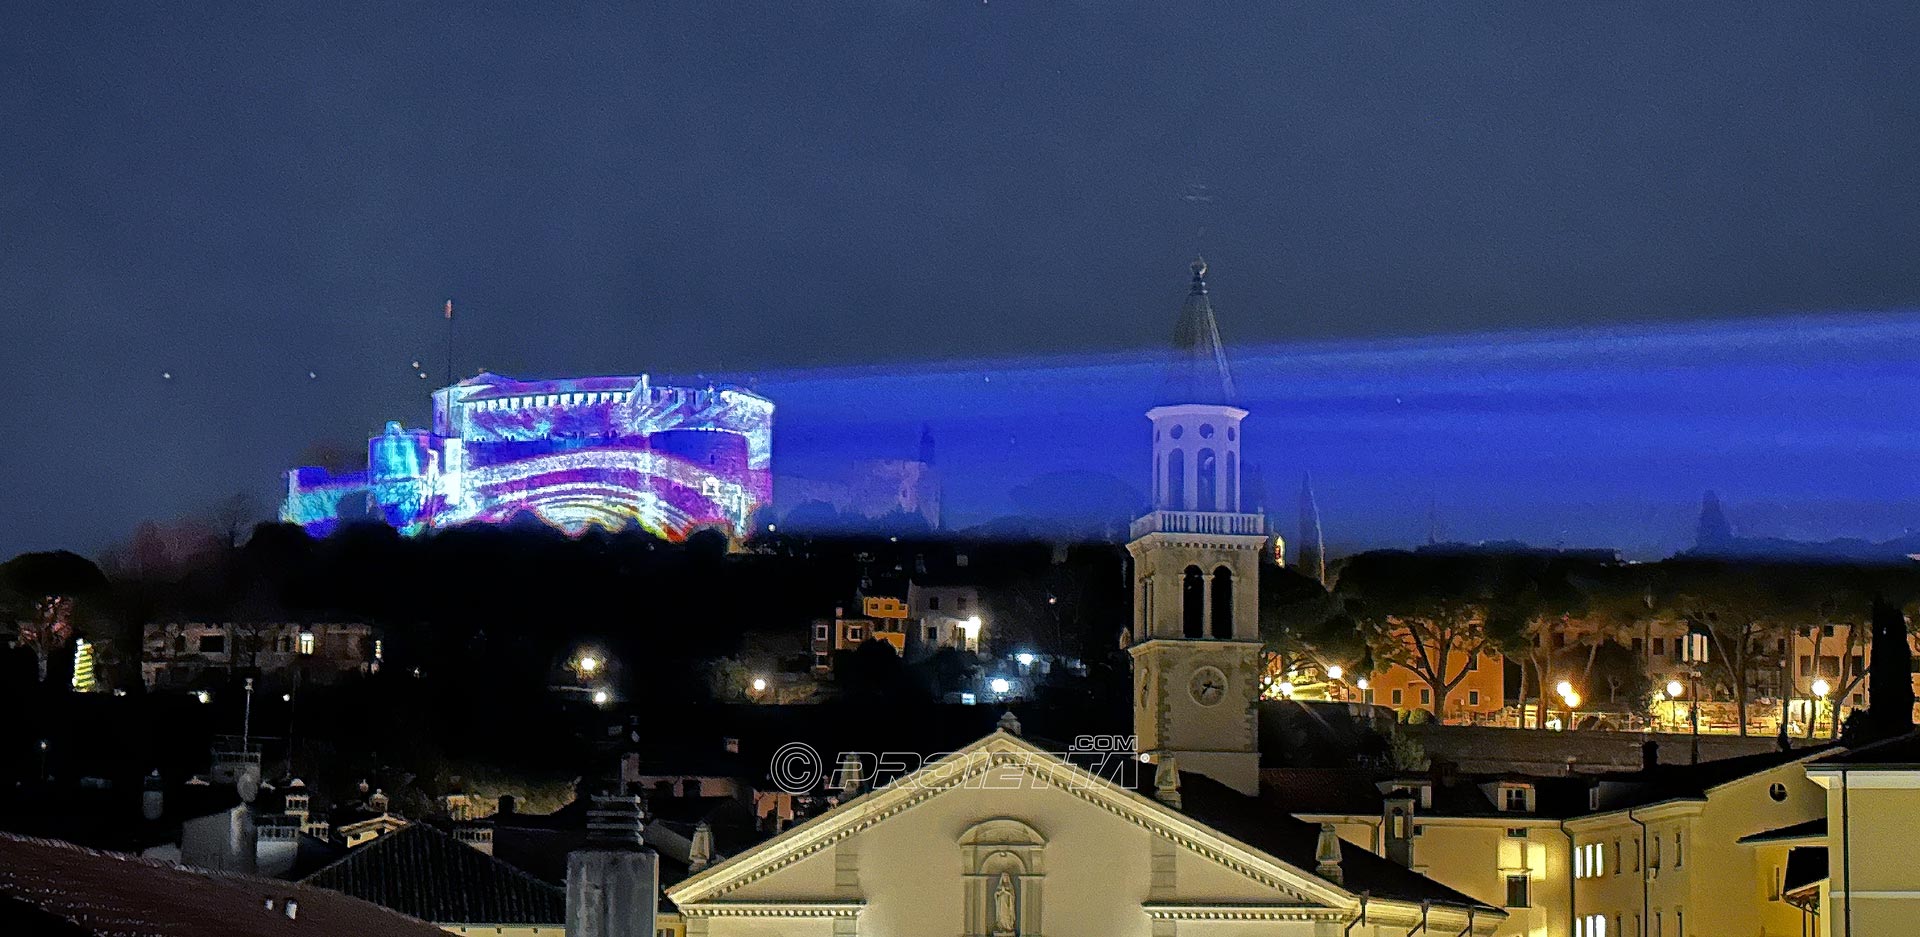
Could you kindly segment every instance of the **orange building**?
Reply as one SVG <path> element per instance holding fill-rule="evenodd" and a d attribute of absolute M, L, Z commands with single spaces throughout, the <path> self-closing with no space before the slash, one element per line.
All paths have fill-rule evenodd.
<path fill-rule="evenodd" d="M 1465 649 L 1456 648 L 1447 655 L 1447 678 L 1459 675 L 1464 666 L 1464 676 L 1447 697 L 1444 710 L 1438 705 L 1431 686 L 1412 670 L 1400 664 L 1390 664 L 1368 676 L 1362 695 L 1363 701 L 1389 707 L 1403 714 L 1419 708 L 1433 714 L 1448 722 L 1468 722 L 1498 713 L 1504 708 L 1505 669 L 1503 655 L 1485 650 L 1470 658 Z"/>

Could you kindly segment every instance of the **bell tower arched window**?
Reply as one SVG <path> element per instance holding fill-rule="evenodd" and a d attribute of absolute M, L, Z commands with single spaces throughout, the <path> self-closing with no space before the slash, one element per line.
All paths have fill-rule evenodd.
<path fill-rule="evenodd" d="M 1214 450 L 1209 447 L 1198 450 L 1196 458 L 1196 510 L 1205 511 L 1219 511 L 1217 496 L 1217 462 Z"/>
<path fill-rule="evenodd" d="M 1205 638 L 1205 624 L 1203 620 L 1205 611 L 1205 585 L 1202 572 L 1197 566 L 1188 566 L 1184 573 L 1182 587 L 1182 612 L 1183 636 L 1187 638 Z"/>
<path fill-rule="evenodd" d="M 1187 510 L 1185 487 L 1185 465 L 1184 454 L 1181 449 L 1176 448 L 1169 451 L 1166 458 L 1167 463 L 1166 474 L 1166 494 L 1162 502 L 1168 509 L 1178 511 Z"/>
<path fill-rule="evenodd" d="M 1214 571 L 1211 583 L 1211 636 L 1218 639 L 1233 639 L 1233 574 L 1227 566 L 1222 565 Z"/>
<path fill-rule="evenodd" d="M 1239 495 L 1239 479 L 1236 454 L 1230 450 L 1224 456 L 1224 482 L 1225 502 L 1221 510 L 1237 513 L 1241 510 Z"/>

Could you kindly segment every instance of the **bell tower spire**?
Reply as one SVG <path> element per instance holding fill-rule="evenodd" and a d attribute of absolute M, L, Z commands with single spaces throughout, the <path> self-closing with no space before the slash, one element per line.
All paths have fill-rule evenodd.
<path fill-rule="evenodd" d="M 1257 793 L 1258 583 L 1261 550 L 1266 541 L 1264 516 L 1242 510 L 1242 424 L 1249 412 L 1235 405 L 1233 384 L 1205 280 L 1206 263 L 1197 259 L 1192 265 L 1193 279 L 1174 333 L 1172 355 L 1155 406 L 1146 414 L 1152 425 L 1152 509 L 1133 522 L 1128 550 L 1134 561 L 1134 618 L 1131 648 L 1136 681 L 1135 730 L 1141 750 L 1155 757 L 1176 759 L 1181 769 L 1207 775 L 1247 794 Z"/>

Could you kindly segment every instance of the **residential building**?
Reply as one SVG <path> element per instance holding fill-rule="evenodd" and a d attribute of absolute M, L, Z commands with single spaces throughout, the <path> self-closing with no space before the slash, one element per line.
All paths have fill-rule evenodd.
<path fill-rule="evenodd" d="M 918 657 L 946 647 L 977 653 L 980 649 L 980 637 L 986 625 L 978 589 L 972 583 L 950 575 L 915 575 L 908 583 L 906 601 L 912 626 L 915 630 L 912 656 Z"/>
<path fill-rule="evenodd" d="M 856 613 L 850 614 L 846 606 L 837 606 L 832 620 L 824 619 L 814 622 L 811 643 L 814 670 L 823 672 L 832 668 L 834 653 L 844 651 L 851 651 L 870 640 L 882 641 L 892 646 L 897 654 L 904 655 L 906 650 L 908 621 L 905 604 L 900 599 L 860 595 L 857 599 Z"/>
<path fill-rule="evenodd" d="M 143 630 L 142 678 L 150 689 L 183 689 L 227 680 L 236 675 L 260 675 L 272 686 L 290 686 L 294 683 L 333 683 L 348 675 L 370 673 L 377 669 L 385 649 L 371 625 L 355 622 L 302 623 L 298 622 L 153 622 Z"/>
<path fill-rule="evenodd" d="M 1791 856 L 1783 872 L 1783 900 L 1802 906 L 1818 923 L 1810 932 L 1818 937 L 1872 937 L 1876 935 L 1913 933 L 1920 918 L 1920 868 L 1911 859 L 1916 843 L 1920 843 L 1920 735 L 1912 734 L 1817 759 L 1806 764 L 1807 777 L 1819 787 L 1825 818 L 1823 838 L 1796 842 L 1791 850 L 1806 857 L 1796 870 Z M 1810 880 L 1804 868 L 1816 868 Z"/>
<path fill-rule="evenodd" d="M 1482 649 L 1477 655 L 1464 647 L 1454 647 L 1446 656 L 1446 675 L 1450 678 L 1458 676 L 1460 680 L 1446 697 L 1444 708 L 1437 702 L 1432 686 L 1409 667 L 1396 663 L 1389 663 L 1367 676 L 1367 689 L 1360 691 L 1365 702 L 1388 707 L 1400 713 L 1422 710 L 1447 722 L 1473 722 L 1490 720 L 1505 708 L 1505 660 L 1498 652 Z M 1410 656 L 1423 654 L 1421 649 L 1410 645 L 1405 651 Z M 1438 655 L 1431 655 L 1435 661 L 1434 669 L 1439 670 Z"/>

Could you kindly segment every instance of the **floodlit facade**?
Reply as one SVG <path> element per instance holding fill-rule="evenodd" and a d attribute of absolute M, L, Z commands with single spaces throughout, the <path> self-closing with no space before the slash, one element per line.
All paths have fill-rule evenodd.
<path fill-rule="evenodd" d="M 665 539 L 680 540 L 701 528 L 717 528 L 733 536 L 745 535 L 755 511 L 771 502 L 771 401 L 741 388 L 656 386 L 647 376 L 521 381 L 485 372 L 436 391 L 431 429 L 408 429 L 395 422 L 369 441 L 366 472 L 335 475 L 315 466 L 290 470 L 281 518 L 322 536 L 344 520 L 363 517 L 382 520 L 407 534 L 466 523 L 503 523 L 525 515 L 576 535 L 590 525 L 617 530 L 634 524 Z"/>

